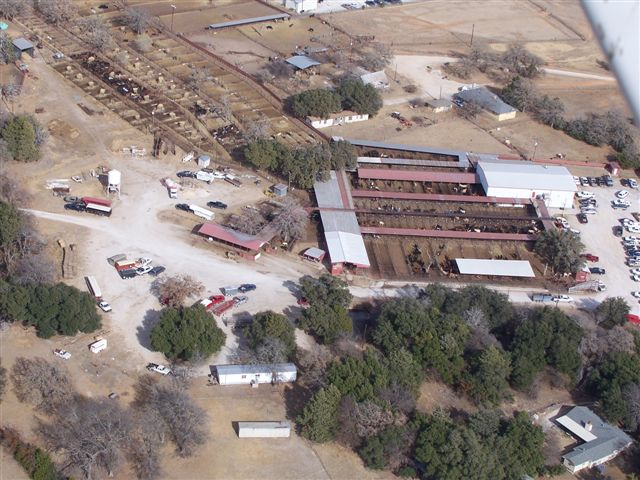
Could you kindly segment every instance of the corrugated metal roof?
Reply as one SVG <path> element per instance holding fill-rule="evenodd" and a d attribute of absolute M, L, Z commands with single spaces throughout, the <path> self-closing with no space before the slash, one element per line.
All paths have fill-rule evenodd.
<path fill-rule="evenodd" d="M 466 259 L 456 258 L 455 260 L 460 274 L 477 275 L 502 276 L 531 278 L 535 276 L 529 261 L 507 260 L 477 259 Z"/>
<path fill-rule="evenodd" d="M 296 55 L 286 59 L 286 62 L 301 70 L 308 68 L 313 66 L 320 65 L 320 63 L 307 56 L 303 55 Z"/>
<path fill-rule="evenodd" d="M 364 84 L 371 84 L 375 87 L 382 86 L 380 87 L 388 86 L 389 82 L 388 78 L 383 70 L 379 71 L 366 73 L 360 76 L 360 78 Z"/>
<path fill-rule="evenodd" d="M 330 171 L 330 176 L 328 181 L 314 183 L 314 191 L 319 208 L 336 208 L 340 209 L 345 208 L 353 208 L 353 202 L 347 194 L 346 199 L 343 194 L 344 186 L 344 172 Z M 339 181 L 339 177 L 340 175 L 343 184 L 342 189 Z"/>
<path fill-rule="evenodd" d="M 237 246 L 253 251 L 257 251 L 273 237 L 268 238 L 245 234 L 236 230 L 231 229 L 215 223 L 204 223 L 198 231 L 199 234 L 230 243 Z"/>
<path fill-rule="evenodd" d="M 215 366 L 218 376 L 222 375 L 253 374 L 264 373 L 268 374 L 272 372 L 291 373 L 295 373 L 298 371 L 294 363 L 282 363 L 280 364 L 276 364 L 270 365 L 266 364 L 228 365 L 219 365 Z"/>
<path fill-rule="evenodd" d="M 14 40 L 13 41 L 13 45 L 17 48 L 22 51 L 34 48 L 34 45 L 30 42 L 24 38 L 18 38 Z"/>
<path fill-rule="evenodd" d="M 632 443 L 632 439 L 620 429 L 605 422 L 588 408 L 584 407 L 574 407 L 565 416 L 557 418 L 556 421 L 574 435 L 586 442 L 577 446 L 570 452 L 563 456 L 574 465 L 578 466 L 590 462 L 596 462 L 624 449 Z M 584 426 L 589 422 L 592 428 L 589 432 Z"/>
<path fill-rule="evenodd" d="M 444 148 L 419 146 L 402 144 L 398 144 L 374 141 L 354 139 L 344 139 L 353 145 L 357 146 L 395 150 L 407 151 L 425 153 L 456 156 L 460 157 L 461 155 L 466 156 L 466 152 Z"/>
<path fill-rule="evenodd" d="M 465 168 L 468 166 L 468 162 L 460 162 L 459 160 L 451 161 L 430 160 L 416 159 L 390 158 L 391 157 L 357 157 L 357 163 L 362 164 L 402 165 L 447 168 Z"/>
<path fill-rule="evenodd" d="M 328 247 L 332 263 L 347 263 L 355 265 L 359 267 L 366 268 L 370 267 L 370 264 L 363 239 L 360 233 L 356 234 L 343 231 L 325 231 L 325 237 Z"/>
<path fill-rule="evenodd" d="M 535 164 L 527 161 L 485 160 L 480 160 L 477 165 L 477 169 L 483 173 L 487 181 L 486 188 L 508 188 L 541 191 L 564 191 L 575 192 L 577 188 L 573 176 L 564 166 Z"/>
<path fill-rule="evenodd" d="M 388 180 L 413 181 L 441 182 L 446 183 L 457 183 L 472 184 L 479 183 L 475 173 L 470 173 L 460 172 L 456 173 L 450 172 L 440 172 L 416 170 L 372 169 L 374 168 L 358 168 L 358 174 L 359 178 L 364 178 Z"/>
<path fill-rule="evenodd" d="M 537 239 L 537 235 L 521 234 L 496 233 L 459 231 L 447 230 L 434 230 L 402 228 L 376 227 L 364 227 L 360 227 L 361 233 L 368 234 L 406 236 L 428 237 L 435 238 L 452 238 L 465 239 L 488 240 L 519 241 L 533 241 Z"/>
<path fill-rule="evenodd" d="M 470 203 L 508 204 L 521 205 L 531 205 L 532 199 L 516 198 L 494 197 L 490 196 L 460 195 L 434 194 L 403 192 L 378 191 L 371 190 L 352 190 L 351 196 L 357 198 L 383 198 L 403 200 L 445 201 L 451 202 Z"/>
<path fill-rule="evenodd" d="M 518 111 L 513 107 L 506 103 L 496 95 L 494 94 L 485 87 L 478 87 L 476 88 L 464 90 L 456 94 L 457 97 L 465 101 L 477 104 L 477 105 L 498 115 Z"/>
<path fill-rule="evenodd" d="M 250 429 L 291 429 L 291 424 L 287 421 L 238 421 L 238 428 L 241 429 L 247 428 Z"/>
<path fill-rule="evenodd" d="M 304 251 L 304 256 L 308 256 L 308 257 L 320 260 L 325 254 L 326 252 L 323 250 L 319 248 L 315 247 L 311 247 Z"/>
<path fill-rule="evenodd" d="M 243 19 L 211 24 L 207 27 L 210 29 L 217 29 L 236 26 L 273 20 L 288 18 L 291 15 L 284 13 L 266 16 L 254 17 Z"/>

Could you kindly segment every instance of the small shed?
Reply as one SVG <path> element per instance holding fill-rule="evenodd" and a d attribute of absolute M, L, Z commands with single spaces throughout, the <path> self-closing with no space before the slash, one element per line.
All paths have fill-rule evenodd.
<path fill-rule="evenodd" d="M 425 102 L 427 107 L 434 113 L 440 113 L 448 111 L 453 108 L 453 104 L 451 101 L 444 99 L 430 99 Z"/>
<path fill-rule="evenodd" d="M 272 193 L 274 193 L 276 197 L 282 197 L 287 195 L 288 191 L 288 186 L 283 184 L 274 184 L 271 188 Z"/>
<path fill-rule="evenodd" d="M 24 38 L 19 38 L 14 40 L 13 39 L 13 43 L 17 58 L 22 58 L 22 54 L 25 53 L 32 57 L 34 56 L 34 52 L 35 46 L 29 41 Z"/>
<path fill-rule="evenodd" d="M 609 162 L 608 166 L 609 172 L 610 170 L 611 175 L 616 176 L 619 174 L 621 168 L 618 162 L 612 161 L 613 162 Z"/>
<path fill-rule="evenodd" d="M 318 0 L 284 0 L 284 4 L 285 8 L 291 9 L 299 13 L 307 12 L 316 10 L 318 7 Z"/>
<path fill-rule="evenodd" d="M 200 155 L 197 162 L 199 167 L 202 168 L 208 168 L 211 162 L 211 159 L 209 155 Z"/>
<path fill-rule="evenodd" d="M 269 384 L 295 381 L 297 377 L 297 367 L 292 363 L 266 365 L 268 364 L 241 365 L 221 365 L 215 366 L 215 375 L 220 385 L 254 385 L 267 383 Z"/>
<path fill-rule="evenodd" d="M 320 63 L 305 55 L 295 55 L 286 59 L 286 63 L 292 65 L 295 69 L 300 70 L 304 70 L 311 67 L 315 66 L 320 65 Z"/>
<path fill-rule="evenodd" d="M 255 422 L 238 422 L 238 438 L 289 438 L 291 431 L 291 424 L 287 421 L 259 421 Z"/>
<path fill-rule="evenodd" d="M 316 247 L 312 247 L 304 251 L 302 256 L 306 259 L 314 262 L 321 263 L 326 255 L 326 251 Z"/>
<path fill-rule="evenodd" d="M 385 72 L 382 70 L 375 72 L 368 72 L 360 76 L 361 81 L 365 84 L 369 84 L 373 85 L 377 89 L 384 89 L 389 88 L 389 81 L 387 76 Z"/>

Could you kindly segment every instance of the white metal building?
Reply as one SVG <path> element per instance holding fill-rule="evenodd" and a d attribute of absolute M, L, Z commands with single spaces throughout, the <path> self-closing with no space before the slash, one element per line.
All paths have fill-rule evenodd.
<path fill-rule="evenodd" d="M 528 278 L 533 278 L 535 275 L 529 261 L 515 260 L 476 259 L 470 259 L 456 258 L 455 260 L 459 273 L 463 275 L 501 276 Z"/>
<path fill-rule="evenodd" d="M 284 0 L 284 4 L 285 8 L 291 9 L 295 11 L 296 13 L 300 13 L 312 11 L 316 10 L 318 6 L 318 0 Z"/>
<path fill-rule="evenodd" d="M 577 189 L 572 174 L 563 166 L 537 164 L 525 161 L 480 160 L 477 164 L 477 176 L 484 189 L 487 196 L 510 198 L 516 198 L 543 199 L 546 206 L 552 208 L 573 209 L 574 196 Z"/>
<path fill-rule="evenodd" d="M 359 114 L 355 112 L 347 111 L 342 111 L 342 112 L 330 115 L 328 118 L 312 117 L 307 117 L 306 122 L 315 128 L 323 128 L 364 121 L 369 119 L 369 114 Z"/>
<path fill-rule="evenodd" d="M 294 382 L 297 377 L 297 367 L 292 363 L 266 365 L 268 364 L 243 365 L 221 365 L 215 366 L 217 380 L 220 385 L 231 385 L 254 384 Z"/>
<path fill-rule="evenodd" d="M 238 422 L 238 438 L 289 438 L 291 431 L 291 424 L 287 421 L 258 421 L 254 422 Z"/>

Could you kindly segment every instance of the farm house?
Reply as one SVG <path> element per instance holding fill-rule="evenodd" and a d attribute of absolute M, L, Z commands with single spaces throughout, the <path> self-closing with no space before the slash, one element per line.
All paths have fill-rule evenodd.
<path fill-rule="evenodd" d="M 297 369 L 295 365 L 291 363 L 268 365 L 264 364 L 246 365 L 221 365 L 215 366 L 215 377 L 220 385 L 247 385 L 271 383 L 294 382 L 297 377 Z"/>
<path fill-rule="evenodd" d="M 477 176 L 484 189 L 487 196 L 496 197 L 505 197 L 521 199 L 542 199 L 547 207 L 564 209 L 573 208 L 574 195 L 577 189 L 572 174 L 563 166 L 542 165 L 524 161 L 504 161 L 482 160 L 477 163 Z"/>
<path fill-rule="evenodd" d="M 291 431 L 291 424 L 287 421 L 242 421 L 238 423 L 238 438 L 289 438 Z"/>

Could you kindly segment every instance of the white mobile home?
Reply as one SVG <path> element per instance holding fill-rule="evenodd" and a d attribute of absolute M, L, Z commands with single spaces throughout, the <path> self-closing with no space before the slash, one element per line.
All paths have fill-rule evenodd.
<path fill-rule="evenodd" d="M 85 279 L 87 285 L 89 290 L 94 297 L 99 300 L 102 298 L 101 290 L 94 276 L 86 276 Z"/>
<path fill-rule="evenodd" d="M 206 220 L 211 220 L 215 217 L 215 213 L 207 209 L 200 207 L 196 205 L 189 205 L 189 206 L 191 210 L 195 215 L 205 219 Z"/>
<path fill-rule="evenodd" d="M 307 117 L 306 122 L 313 127 L 317 129 L 363 121 L 369 120 L 369 114 L 360 114 L 349 111 L 344 111 L 339 113 L 333 114 L 327 118 L 313 117 Z"/>
<path fill-rule="evenodd" d="M 289 421 L 258 421 L 256 422 L 238 422 L 238 438 L 290 438 L 291 426 Z"/>
<path fill-rule="evenodd" d="M 297 370 L 295 365 L 291 363 L 277 364 L 270 365 L 266 364 L 244 365 L 221 365 L 215 366 L 217 380 L 220 385 L 249 385 L 271 383 L 294 382 L 297 377 Z"/>
<path fill-rule="evenodd" d="M 105 339 L 101 339 L 96 341 L 89 345 L 90 351 L 93 353 L 98 353 L 103 350 L 107 348 L 107 340 Z"/>

